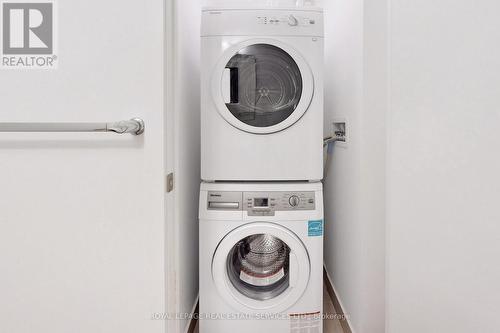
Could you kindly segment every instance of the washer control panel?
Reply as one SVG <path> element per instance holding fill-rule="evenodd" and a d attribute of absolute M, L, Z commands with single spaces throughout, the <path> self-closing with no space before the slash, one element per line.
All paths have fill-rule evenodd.
<path fill-rule="evenodd" d="M 315 210 L 316 206 L 315 197 L 315 192 L 294 192 L 290 191 L 276 192 L 221 192 L 209 191 L 207 199 L 207 208 L 210 210 L 221 210 L 246 211 L 249 216 L 274 216 L 276 211 L 294 211 Z"/>
<path fill-rule="evenodd" d="M 277 211 L 309 210 L 315 210 L 315 192 L 243 192 L 243 209 L 247 211 L 249 216 L 272 216 Z"/>

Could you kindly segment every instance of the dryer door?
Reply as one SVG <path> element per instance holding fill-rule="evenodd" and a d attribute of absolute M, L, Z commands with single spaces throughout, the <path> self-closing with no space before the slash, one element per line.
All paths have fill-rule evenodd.
<path fill-rule="evenodd" d="M 247 224 L 232 231 L 220 242 L 214 254 L 212 265 L 212 274 L 219 293 L 230 305 L 242 312 L 249 313 L 256 313 L 264 311 L 281 312 L 294 305 L 306 290 L 310 275 L 310 261 L 306 248 L 297 236 L 289 230 L 277 224 L 260 222 Z"/>
<path fill-rule="evenodd" d="M 221 115 L 231 124 L 241 130 L 253 133 L 262 134 L 280 131 L 292 125 L 300 119 L 308 109 L 312 99 L 314 88 L 314 81 L 309 66 L 296 50 L 276 40 L 264 39 L 254 39 L 237 45 L 227 50 L 215 70 L 212 86 L 215 102 Z"/>

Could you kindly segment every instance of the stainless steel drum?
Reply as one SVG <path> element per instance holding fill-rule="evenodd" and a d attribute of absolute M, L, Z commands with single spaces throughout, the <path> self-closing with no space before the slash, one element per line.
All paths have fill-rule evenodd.
<path fill-rule="evenodd" d="M 269 234 L 255 234 L 247 237 L 241 240 L 233 247 L 228 256 L 227 263 L 228 276 L 234 287 L 240 292 L 248 297 L 258 300 L 264 300 L 273 298 L 277 296 L 287 289 L 289 284 L 289 257 L 290 249 L 283 241 Z"/>
<path fill-rule="evenodd" d="M 256 44 L 244 48 L 231 58 L 225 69 L 230 72 L 230 103 L 226 104 L 231 113 L 239 120 L 249 125 L 257 127 L 268 127 L 280 123 L 289 117 L 296 109 L 302 95 L 302 78 L 299 67 L 290 55 L 283 50 L 275 46 L 266 44 Z"/>

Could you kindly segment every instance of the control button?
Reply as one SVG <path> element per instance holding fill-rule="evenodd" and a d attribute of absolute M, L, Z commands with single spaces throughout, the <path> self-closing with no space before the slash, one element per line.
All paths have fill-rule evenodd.
<path fill-rule="evenodd" d="M 289 204 L 293 207 L 294 207 L 298 206 L 300 202 L 300 198 L 298 196 L 294 195 L 289 198 Z"/>
<path fill-rule="evenodd" d="M 267 24 L 268 22 L 267 17 L 257 17 L 258 23 L 259 24 Z"/>
<path fill-rule="evenodd" d="M 298 22 L 297 18 L 293 15 L 290 15 L 288 18 L 288 24 L 291 26 L 297 26 L 299 22 Z"/>

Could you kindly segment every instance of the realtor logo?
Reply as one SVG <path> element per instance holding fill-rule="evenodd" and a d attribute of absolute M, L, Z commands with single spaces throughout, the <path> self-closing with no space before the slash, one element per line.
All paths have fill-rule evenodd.
<path fill-rule="evenodd" d="M 50 1 L 28 3 L 12 1 L 2 1 L 2 68 L 54 68 L 57 58 L 54 54 L 54 33 L 55 29 L 54 14 L 54 3 Z"/>

